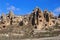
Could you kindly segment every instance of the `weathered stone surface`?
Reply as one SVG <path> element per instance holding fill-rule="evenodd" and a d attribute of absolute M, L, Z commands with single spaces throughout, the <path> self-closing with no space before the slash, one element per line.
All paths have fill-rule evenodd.
<path fill-rule="evenodd" d="M 13 26 L 12 27 L 15 27 L 15 28 L 11 28 L 15 31 L 17 30 L 18 31 L 18 29 L 21 29 L 21 30 L 23 29 L 26 30 L 24 29 L 25 27 L 29 29 L 31 26 L 32 30 L 34 31 L 33 29 L 36 29 L 36 30 L 45 30 L 45 29 L 53 28 L 53 26 L 55 26 L 57 22 L 60 25 L 60 18 L 54 16 L 52 12 L 49 12 L 50 11 L 44 10 L 44 11 L 41 11 L 41 9 L 38 8 L 35 8 L 32 12 L 31 14 L 28 15 L 23 15 L 23 16 L 16 16 L 16 15 L 14 15 L 14 13 L 11 10 L 8 15 L 4 15 L 3 13 L 1 17 L 1 20 L 0 20 L 0 29 L 3 30 L 5 28 L 7 29 L 7 27 Z M 16 27 L 18 27 L 18 29 Z M 21 27 L 24 27 L 24 28 Z M 22 28 L 22 29 L 21 29 Z M 20 30 L 19 31 L 20 31 Z"/>

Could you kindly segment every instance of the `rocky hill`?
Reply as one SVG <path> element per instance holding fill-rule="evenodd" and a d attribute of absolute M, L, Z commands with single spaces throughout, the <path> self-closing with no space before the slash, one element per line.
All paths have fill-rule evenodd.
<path fill-rule="evenodd" d="M 0 23 L 0 34 L 8 34 L 10 36 L 14 35 L 12 36 L 16 35 L 17 37 L 17 35 L 21 37 L 19 38 L 29 38 L 38 37 L 36 38 L 43 37 L 47 37 L 56 36 L 60 34 L 60 30 L 59 32 L 60 28 L 60 17 L 55 17 L 52 12 L 50 12 L 46 10 L 42 11 L 38 8 L 35 8 L 31 13 L 31 14 L 23 16 L 19 16 L 13 15 L 15 14 L 11 11 L 10 10 L 9 14 L 5 15 L 6 14 L 2 13 Z"/>

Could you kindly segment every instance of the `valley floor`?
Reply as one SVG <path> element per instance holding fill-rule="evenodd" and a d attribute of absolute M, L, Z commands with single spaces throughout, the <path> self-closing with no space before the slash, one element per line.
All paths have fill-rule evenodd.
<path fill-rule="evenodd" d="M 53 37 L 49 37 L 39 38 L 29 38 L 21 39 L 19 35 L 20 34 L 11 34 L 13 35 L 5 34 L 0 34 L 0 40 L 60 40 L 60 35 L 58 36 Z"/>

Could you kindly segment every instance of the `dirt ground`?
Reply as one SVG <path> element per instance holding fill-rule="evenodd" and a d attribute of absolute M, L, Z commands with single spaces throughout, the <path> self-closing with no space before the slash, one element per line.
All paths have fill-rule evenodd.
<path fill-rule="evenodd" d="M 0 34 L 0 40 L 60 40 L 60 35 L 58 36 L 53 37 L 49 37 L 39 38 L 29 38 L 21 39 L 19 35 L 15 36 L 17 35 L 12 36 L 11 34 L 10 36 L 7 34 Z"/>

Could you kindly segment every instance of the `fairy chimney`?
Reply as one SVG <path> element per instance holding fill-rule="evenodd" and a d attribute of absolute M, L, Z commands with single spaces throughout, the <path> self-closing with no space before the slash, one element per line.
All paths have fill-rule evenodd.
<path fill-rule="evenodd" d="M 10 10 L 8 16 L 11 20 L 11 18 L 14 18 L 14 13 L 11 11 Z"/>
<path fill-rule="evenodd" d="M 6 15 L 3 13 L 2 12 L 1 21 L 4 25 L 6 22 Z"/>
<path fill-rule="evenodd" d="M 32 24 L 35 28 L 36 29 L 40 30 L 41 29 L 43 28 L 43 24 L 44 18 L 43 13 L 39 8 L 35 8 L 32 14 L 33 18 L 32 16 Z"/>

